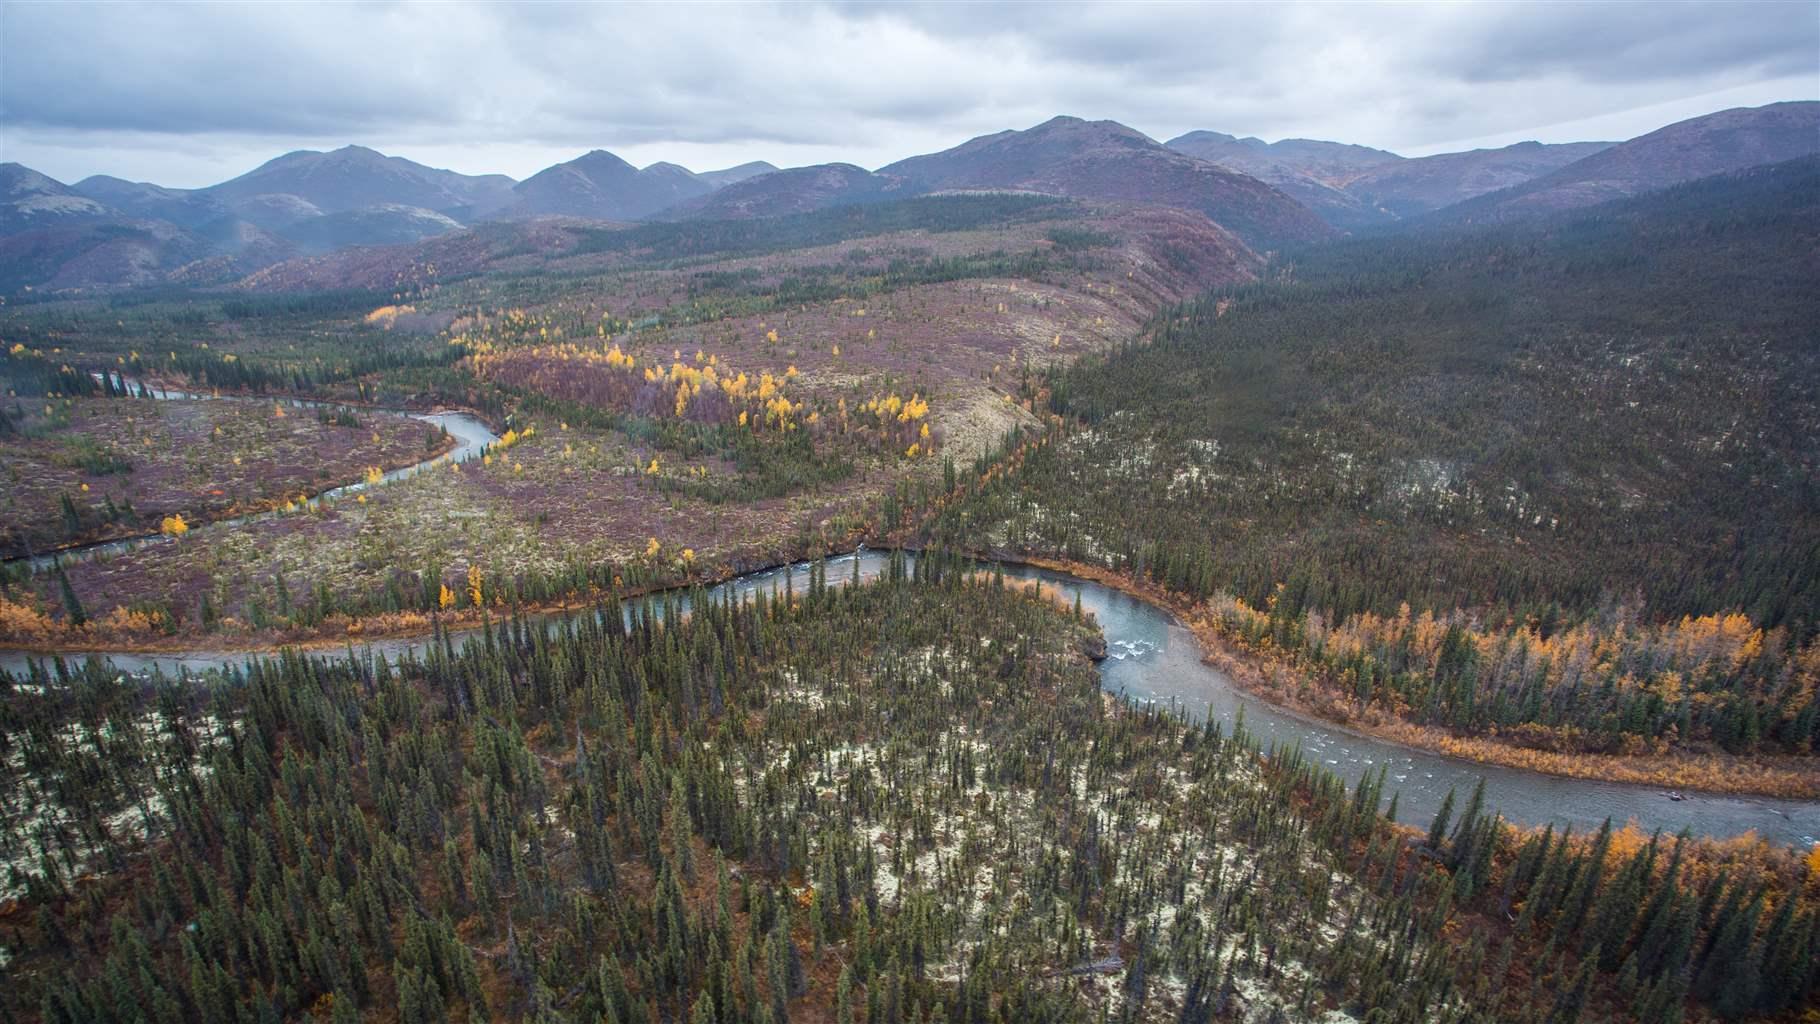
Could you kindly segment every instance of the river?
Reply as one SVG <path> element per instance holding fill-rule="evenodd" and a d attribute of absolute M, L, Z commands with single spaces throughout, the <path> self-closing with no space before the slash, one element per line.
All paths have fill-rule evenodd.
<path fill-rule="evenodd" d="M 1198 719 L 1211 714 L 1230 728 L 1242 713 L 1245 727 L 1264 744 L 1286 748 L 1298 743 L 1307 757 L 1352 782 L 1383 767 L 1387 772 L 1386 797 L 1399 792 L 1399 819 L 1425 827 L 1451 788 L 1462 805 L 1479 779 L 1485 779 L 1487 806 L 1519 825 L 1570 825 L 1582 833 L 1609 818 L 1617 825 L 1634 818 L 1641 827 L 1673 833 L 1685 828 L 1697 835 L 1728 837 L 1752 830 L 1770 841 L 1807 849 L 1820 837 L 1820 802 L 1688 793 L 1678 802 L 1657 788 L 1575 779 L 1465 761 L 1355 734 L 1329 724 L 1305 719 L 1243 693 L 1225 674 L 1204 663 L 1198 640 L 1166 610 L 1098 583 L 1032 566 L 1005 566 L 1006 577 L 1052 583 L 1097 618 L 1106 636 L 1109 657 L 1100 664 L 1104 689 L 1135 700 L 1176 706 Z M 168 655 L 102 654 L 124 671 L 158 670 L 168 675 L 217 668 L 246 659 L 245 653 L 197 651 Z M 799 590 L 807 588 L 807 564 L 745 575 L 708 590 L 717 599 L 730 590 L 743 597 L 762 590 L 780 592 L 792 572 Z M 856 559 L 863 579 L 883 572 L 889 555 L 872 550 L 828 559 L 827 574 L 831 584 L 850 579 Z M 374 641 L 360 650 L 390 659 L 427 647 L 428 637 Z M 23 673 L 32 654 L 0 651 L 0 670 Z"/>

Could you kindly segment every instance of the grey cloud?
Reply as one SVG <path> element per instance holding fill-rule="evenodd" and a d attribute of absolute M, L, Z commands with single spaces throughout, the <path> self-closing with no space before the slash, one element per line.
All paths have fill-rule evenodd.
<path fill-rule="evenodd" d="M 1273 137 L 1317 134 L 1391 148 L 1569 121 L 1774 79 L 1816 75 L 1820 25 L 1811 5 L 1454 5 L 1426 6 L 1086 3 L 1073 5 L 833 4 L 608 5 L 604 4 L 109 5 L 15 3 L 0 4 L 0 146 L 28 151 L 102 152 L 115 137 L 144 153 L 147 137 L 166 136 L 189 148 L 237 139 L 358 140 L 377 145 L 638 149 L 651 156 L 665 146 L 746 158 L 812 151 L 883 163 L 915 145 L 955 143 L 980 132 L 1031 125 L 1059 112 L 1117 119 L 1157 137 L 1200 127 Z"/>
<path fill-rule="evenodd" d="M 1494 7 L 1482 30 L 1467 36 L 1440 69 L 1461 73 L 1469 81 L 1512 81 L 1547 73 L 1566 73 L 1590 82 L 1642 81 L 1753 68 L 1779 75 L 1814 69 L 1820 57 L 1820 9 L 1805 3 L 1732 1 L 1723 3 L 1605 4 L 1563 7 L 1545 19 L 1530 16 L 1534 9 Z"/>

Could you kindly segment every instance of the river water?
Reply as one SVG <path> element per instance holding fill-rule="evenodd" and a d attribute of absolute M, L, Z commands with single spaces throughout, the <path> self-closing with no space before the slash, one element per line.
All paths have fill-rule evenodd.
<path fill-rule="evenodd" d="M 1107 637 L 1108 657 L 1102 664 L 1102 686 L 1136 700 L 1178 705 L 1197 719 L 1210 715 L 1230 725 L 1243 713 L 1245 728 L 1267 746 L 1288 747 L 1299 743 L 1305 756 L 1351 781 L 1386 768 L 1385 798 L 1400 792 L 1398 819 L 1426 826 L 1451 788 L 1460 807 L 1480 778 L 1485 778 L 1487 806 L 1521 825 L 1571 825 L 1578 831 L 1596 827 L 1609 816 L 1617 826 L 1634 817 L 1642 828 L 1726 837 L 1752 830 L 1773 842 L 1807 848 L 1820 836 L 1820 803 L 1685 792 L 1679 802 L 1655 788 L 1568 778 L 1466 761 L 1356 734 L 1327 723 L 1297 716 L 1243 692 L 1223 673 L 1202 662 L 1199 641 L 1167 611 L 1102 585 L 1043 570 L 1007 567 L 1007 575 L 1052 582 L 1096 615 Z"/>
<path fill-rule="evenodd" d="M 1751 829 L 1770 841 L 1806 849 L 1820 837 L 1820 802 L 1686 793 L 1679 802 L 1656 788 L 1565 778 L 1524 770 L 1477 764 L 1351 733 L 1332 725 L 1294 715 L 1242 692 L 1225 674 L 1203 663 L 1198 640 L 1167 611 L 1100 584 L 1032 566 L 1005 566 L 1008 579 L 1041 580 L 1054 585 L 1096 617 L 1107 636 L 1108 657 L 1101 665 L 1103 688 L 1125 698 L 1176 706 L 1197 719 L 1213 715 L 1230 729 L 1242 714 L 1245 728 L 1264 744 L 1286 748 L 1299 744 L 1305 756 L 1351 782 L 1382 769 L 1387 771 L 1386 799 L 1399 792 L 1399 819 L 1426 826 L 1451 788 L 1462 805 L 1480 778 L 1485 779 L 1487 806 L 1520 825 L 1572 825 L 1577 832 L 1596 828 L 1609 817 L 1616 826 L 1633 819 L 1643 828 L 1728 838 Z M 244 653 L 197 651 L 170 655 L 102 654 L 123 671 L 199 672 L 246 660 Z M 807 564 L 744 575 L 707 591 L 718 600 L 729 590 L 744 598 L 760 591 L 781 592 L 791 575 L 799 592 L 807 588 Z M 856 560 L 863 579 L 883 572 L 889 555 L 872 550 L 828 559 L 827 577 L 835 585 L 851 578 Z M 375 641 L 359 650 L 390 659 L 427 648 L 428 637 Z M 23 673 L 32 656 L 20 651 L 0 651 L 0 670 Z"/>

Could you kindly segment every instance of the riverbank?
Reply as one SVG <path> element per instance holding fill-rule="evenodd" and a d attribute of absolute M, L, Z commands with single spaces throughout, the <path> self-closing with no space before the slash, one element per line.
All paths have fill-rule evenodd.
<path fill-rule="evenodd" d="M 341 650 L 352 644 L 421 640 L 431 637 L 439 625 L 446 632 L 471 631 L 515 613 L 533 617 L 556 617 L 581 612 L 611 600 L 628 601 L 698 586 L 714 587 L 746 576 L 776 571 L 811 560 L 806 553 L 745 567 L 725 564 L 709 572 L 637 586 L 515 606 L 493 605 L 484 610 L 467 607 L 435 611 L 406 611 L 356 617 L 334 615 L 309 628 L 298 627 L 252 634 L 186 630 L 171 634 L 124 631 L 104 620 L 73 627 L 60 620 L 44 619 L 45 631 L 38 639 L 7 633 L 19 608 L 0 597 L 0 652 L 44 657 L 133 656 L 166 657 L 194 656 L 229 659 L 272 657 L 288 650 L 316 653 Z M 861 545 L 827 553 L 820 557 L 835 558 L 855 553 Z"/>
<path fill-rule="evenodd" d="M 1236 687 L 1306 722 L 1469 762 L 1582 780 L 1736 796 L 1759 796 L 1806 800 L 1820 799 L 1820 767 L 1795 758 L 1743 758 L 1690 752 L 1629 758 L 1604 755 L 1569 755 L 1523 748 L 1488 737 L 1463 736 L 1398 720 L 1379 710 L 1340 706 L 1339 699 L 1294 664 L 1233 646 L 1193 601 L 1100 567 L 1038 556 L 980 551 L 979 558 L 1076 576 L 1165 610 L 1194 635 L 1200 660 L 1223 673 Z M 221 634 L 102 639 L 92 633 L 34 644 L 11 642 L 8 649 L 46 656 L 100 654 L 242 658 L 270 656 L 287 649 L 322 653 L 371 642 L 422 640 L 438 626 L 456 633 L 482 626 L 482 612 L 472 608 L 434 613 L 406 612 L 352 619 L 329 619 L 313 630 L 272 634 L 245 645 L 204 646 Z M 793 558 L 741 569 L 726 564 L 714 573 L 627 590 L 615 596 L 626 601 L 694 585 L 712 586 L 745 576 L 777 571 L 802 559 Z M 595 606 L 608 595 L 598 594 L 521 607 L 523 614 L 538 616 L 568 615 Z M 508 609 L 490 608 L 487 617 L 496 622 Z M 852 551 L 828 551 L 824 557 L 840 557 Z"/>
<path fill-rule="evenodd" d="M 1165 609 L 1196 637 L 1204 662 L 1224 673 L 1241 690 L 1308 720 L 1372 738 L 1472 762 L 1593 781 L 1730 795 L 1820 800 L 1820 762 L 1796 757 L 1743 758 L 1725 754 L 1687 751 L 1658 755 L 1622 756 L 1541 751 L 1504 742 L 1493 736 L 1465 736 L 1399 719 L 1379 708 L 1360 708 L 1349 698 L 1334 694 L 1309 673 L 1286 658 L 1240 648 L 1219 631 L 1201 605 L 1183 596 L 1098 566 L 1034 555 L 987 551 L 981 557 L 1080 577 Z"/>

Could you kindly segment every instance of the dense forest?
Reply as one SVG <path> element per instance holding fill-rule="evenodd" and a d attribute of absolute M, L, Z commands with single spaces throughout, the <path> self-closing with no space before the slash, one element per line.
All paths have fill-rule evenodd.
<path fill-rule="evenodd" d="M 1660 194 L 1536 222 L 1343 242 L 1298 254 L 1260 285 L 1217 292 L 1160 317 L 1139 342 L 1032 382 L 1071 427 L 936 516 L 933 534 L 961 543 L 1048 554 L 1131 572 L 1210 604 L 1223 631 L 1240 646 L 1287 653 L 1348 699 L 1381 704 L 1418 721 L 1474 731 L 1501 727 L 1538 746 L 1616 751 L 1709 742 L 1730 750 L 1811 751 L 1820 734 L 1820 465 L 1820 350 L 1816 346 L 1820 163 L 1809 159 L 1683 186 Z"/>
<path fill-rule="evenodd" d="M 547 631 L 516 616 L 402 663 L 285 655 L 202 685 L 126 679 L 93 662 L 11 682 L 4 693 L 8 888 L 22 898 L 0 923 L 12 984 L 0 997 L 8 1018 L 65 1022 L 332 1020 L 397 1020 L 925 1022 L 1284 1019 L 1340 1010 L 1370 1021 L 1680 1019 L 1687 1001 L 1727 1018 L 1800 1006 L 1816 988 L 1816 865 L 1753 842 L 1718 844 L 1606 828 L 1589 838 L 1511 830 L 1472 794 L 1417 829 L 1396 826 L 1377 777 L 1348 788 L 1292 751 L 1261 752 L 1245 735 L 1104 699 L 1091 663 L 1099 630 L 1078 611 L 937 554 L 895 562 L 879 582 L 830 581 L 819 565 L 769 597 L 603 607 Z"/>

